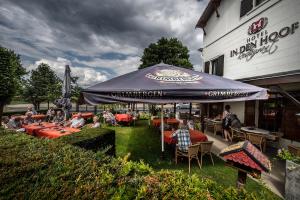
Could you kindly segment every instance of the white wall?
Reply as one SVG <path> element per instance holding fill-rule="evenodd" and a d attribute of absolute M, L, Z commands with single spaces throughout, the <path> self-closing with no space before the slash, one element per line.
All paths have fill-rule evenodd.
<path fill-rule="evenodd" d="M 247 15 L 241 18 L 240 17 L 240 1 L 236 0 L 237 1 L 222 1 L 218 10 L 221 16 L 218 19 L 214 13 L 208 22 L 205 28 L 206 34 L 204 38 L 204 48 L 203 53 L 205 61 L 211 60 L 211 59 L 224 54 L 224 77 L 232 79 L 239 79 L 294 70 L 300 70 L 300 0 L 270 0 Z M 247 32 L 250 25 L 262 17 L 268 17 L 268 24 L 261 32 L 267 30 L 269 34 L 275 31 L 280 31 L 283 27 L 290 26 L 295 22 L 299 22 L 298 29 L 295 30 L 295 33 L 280 39 L 275 44 L 279 48 L 271 55 L 258 53 L 248 62 L 244 59 L 238 59 L 238 56 L 230 57 L 230 51 L 246 44 L 249 37 Z M 233 31 L 214 43 L 210 45 L 209 44 L 221 36 L 231 31 L 232 29 Z M 263 12 L 238 28 L 233 30 L 235 28 L 259 13 Z"/>
<path fill-rule="evenodd" d="M 244 116 L 245 112 L 244 114 L 245 108 L 245 102 L 227 102 L 225 103 L 224 104 L 224 108 L 226 104 L 227 105 L 230 105 L 231 109 L 230 111 L 235 114 L 236 114 L 239 119 L 242 122 L 240 123 L 244 123 Z"/>

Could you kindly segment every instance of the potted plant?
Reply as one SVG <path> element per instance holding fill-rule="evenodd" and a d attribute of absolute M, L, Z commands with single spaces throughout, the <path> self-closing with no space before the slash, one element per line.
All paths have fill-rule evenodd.
<path fill-rule="evenodd" d="M 285 198 L 286 200 L 293 199 L 300 199 L 300 195 L 299 191 L 300 185 L 300 157 L 298 156 L 296 156 L 291 153 L 286 149 L 283 148 L 278 150 L 278 157 L 284 160 L 286 160 L 285 181 Z"/>

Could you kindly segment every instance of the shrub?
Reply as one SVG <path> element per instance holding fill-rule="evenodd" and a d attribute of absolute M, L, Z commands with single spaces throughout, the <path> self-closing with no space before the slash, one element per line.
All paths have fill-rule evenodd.
<path fill-rule="evenodd" d="M 100 150 L 96 153 L 71 145 L 65 143 L 66 141 L 41 139 L 23 134 L 7 132 L 3 132 L 0 136 L 0 199 L 267 199 L 262 196 L 258 196 L 248 193 L 244 190 L 239 191 L 234 188 L 225 188 L 208 179 L 201 179 L 194 175 L 189 175 L 180 171 L 170 171 L 164 170 L 156 172 L 145 163 L 128 161 L 128 156 L 124 158 L 112 158 L 105 156 Z"/>
<path fill-rule="evenodd" d="M 115 132 L 114 130 L 98 128 L 90 128 L 84 127 L 81 132 L 76 133 L 69 135 L 64 136 L 56 139 L 57 140 L 83 148 L 87 150 L 91 150 L 97 152 L 97 151 L 107 149 L 107 154 L 113 156 L 115 156 Z"/>

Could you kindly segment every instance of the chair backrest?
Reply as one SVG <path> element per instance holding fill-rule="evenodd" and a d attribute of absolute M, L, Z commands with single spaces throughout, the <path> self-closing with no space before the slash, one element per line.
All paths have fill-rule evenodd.
<path fill-rule="evenodd" d="M 189 146 L 188 151 L 189 156 L 193 155 L 197 155 L 199 150 L 200 146 L 199 144 L 197 144 Z"/>
<path fill-rule="evenodd" d="M 200 145 L 199 151 L 202 153 L 210 152 L 213 144 L 213 141 L 208 141 L 206 142 L 201 142 L 199 143 Z"/>
<path fill-rule="evenodd" d="M 256 144 L 260 144 L 263 142 L 263 138 L 265 138 L 261 135 L 251 133 L 247 133 L 248 139 L 251 143 Z"/>
<path fill-rule="evenodd" d="M 230 127 L 232 133 L 232 137 L 244 137 L 246 140 L 246 133 L 243 132 L 237 129 Z"/>
<path fill-rule="evenodd" d="M 288 151 L 292 154 L 296 156 L 300 156 L 300 149 L 298 146 L 298 148 L 294 146 L 290 145 L 288 145 Z"/>

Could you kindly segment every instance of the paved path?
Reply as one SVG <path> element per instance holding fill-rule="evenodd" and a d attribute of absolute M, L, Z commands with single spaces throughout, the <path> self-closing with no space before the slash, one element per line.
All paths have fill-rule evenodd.
<path fill-rule="evenodd" d="M 267 149 L 267 153 L 266 154 L 269 158 L 272 163 L 272 169 L 270 174 L 264 173 L 262 175 L 262 179 L 260 180 L 255 179 L 249 176 L 251 178 L 256 181 L 261 181 L 273 192 L 282 198 L 283 198 L 284 194 L 284 190 L 285 170 L 285 163 L 279 160 L 274 159 L 276 155 L 277 151 L 273 149 Z M 213 133 L 209 132 L 206 132 L 209 141 L 214 141 L 214 144 L 212 150 L 214 154 L 219 155 L 220 151 L 228 146 L 230 143 L 225 141 L 220 135 L 216 135 L 216 137 Z"/>

